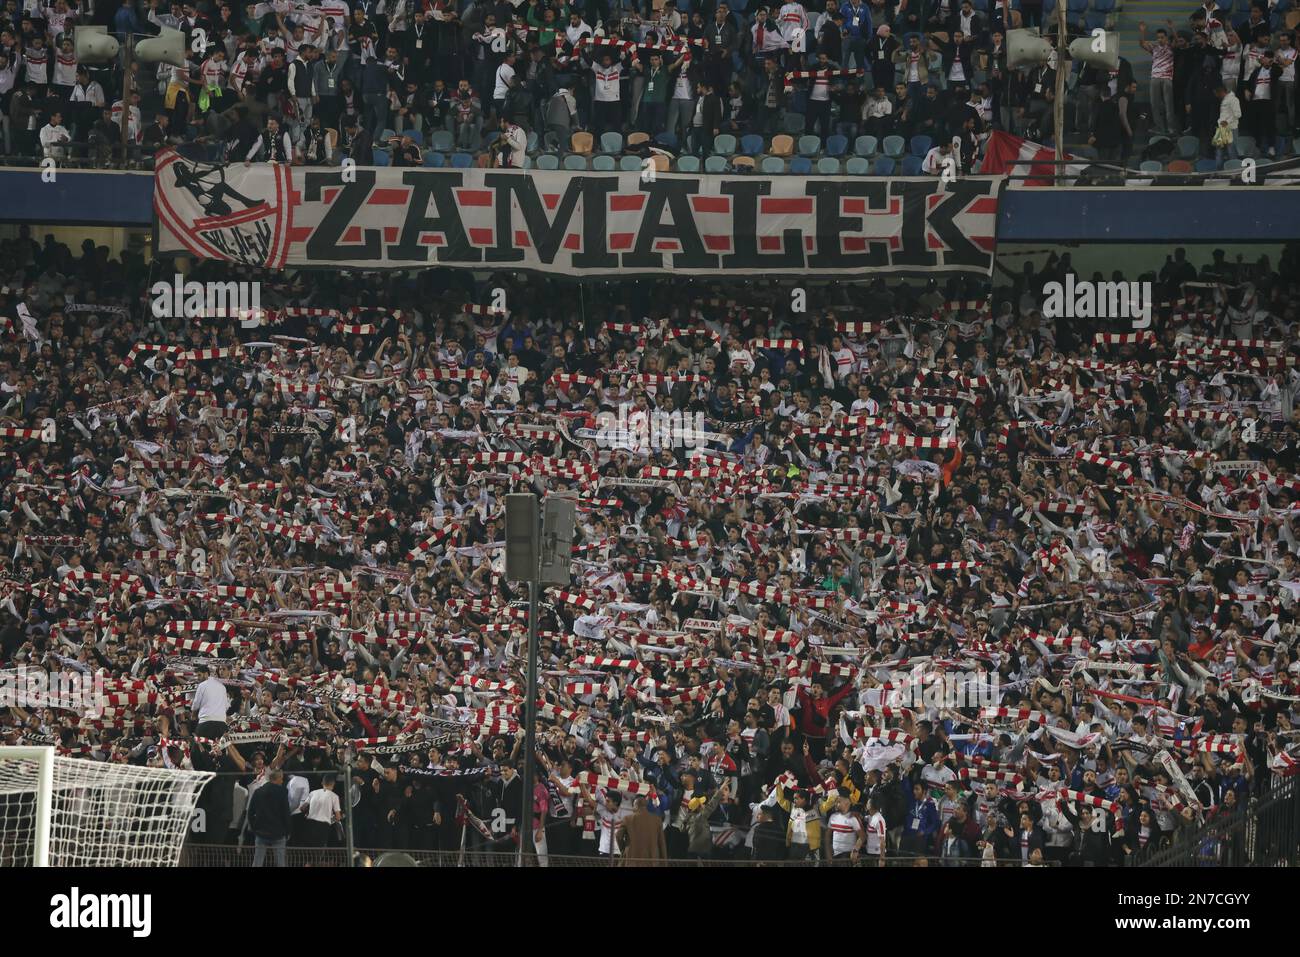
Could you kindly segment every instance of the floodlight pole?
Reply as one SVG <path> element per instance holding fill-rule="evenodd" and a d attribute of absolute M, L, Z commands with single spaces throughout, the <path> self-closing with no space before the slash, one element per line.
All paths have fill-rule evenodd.
<path fill-rule="evenodd" d="M 1061 186 L 1063 153 L 1065 86 L 1068 48 L 1066 3 L 1062 0 L 1058 0 L 1056 7 L 1057 19 L 1057 54 L 1054 101 L 1054 109 L 1055 183 Z"/>

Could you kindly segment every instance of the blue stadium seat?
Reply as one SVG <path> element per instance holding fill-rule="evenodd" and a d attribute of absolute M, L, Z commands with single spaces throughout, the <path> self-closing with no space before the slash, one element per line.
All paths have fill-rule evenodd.
<path fill-rule="evenodd" d="M 1162 173 L 1163 169 L 1163 164 L 1155 160 L 1148 160 L 1140 162 L 1139 171 L 1146 174 Z"/>
<path fill-rule="evenodd" d="M 1237 148 L 1238 154 L 1242 157 L 1255 157 L 1257 154 L 1257 145 L 1254 137 L 1246 135 L 1239 135 L 1237 138 Z"/>
<path fill-rule="evenodd" d="M 812 164 L 809 158 L 805 156 L 797 156 L 791 159 L 789 172 L 796 175 L 809 175 L 812 171 Z"/>
<path fill-rule="evenodd" d="M 1091 7 L 1093 11 L 1102 14 L 1108 14 L 1114 11 L 1116 6 L 1116 0 L 1093 0 Z"/>
<path fill-rule="evenodd" d="M 887 156 L 882 156 L 875 159 L 874 164 L 874 174 L 878 176 L 890 176 L 894 175 L 896 167 L 896 162 L 894 158 Z"/>
<path fill-rule="evenodd" d="M 373 161 L 373 165 L 377 167 L 387 167 L 391 165 L 391 159 L 389 154 L 386 150 L 375 147 L 372 151 Z"/>
<path fill-rule="evenodd" d="M 409 136 L 415 144 L 420 147 L 424 147 L 423 135 L 421 131 L 416 129 L 409 129 L 404 131 L 404 135 Z"/>
<path fill-rule="evenodd" d="M 727 167 L 727 157 L 719 155 L 710 155 L 704 161 L 704 172 L 711 174 L 720 174 L 725 172 Z"/>
<path fill-rule="evenodd" d="M 768 175 L 781 174 L 785 173 L 785 162 L 783 158 L 774 156 L 767 156 L 762 160 L 761 167 L 761 172 Z"/>
<path fill-rule="evenodd" d="M 735 135 L 724 133 L 715 137 L 712 152 L 723 157 L 728 157 L 736 153 L 737 149 L 737 141 Z"/>
<path fill-rule="evenodd" d="M 753 156 L 757 156 L 762 153 L 764 146 L 763 138 L 757 134 L 748 134 L 743 136 L 740 142 L 740 152 L 746 155 Z"/>
<path fill-rule="evenodd" d="M 559 160 L 555 154 L 549 153 L 542 153 L 537 157 L 536 168 L 543 170 L 555 170 L 559 169 Z"/>
<path fill-rule="evenodd" d="M 809 157 L 816 156 L 821 150 L 821 141 L 818 136 L 810 134 L 799 136 L 797 149 L 800 156 Z"/>
<path fill-rule="evenodd" d="M 432 133 L 430 139 L 430 144 L 431 148 L 440 152 L 447 153 L 451 152 L 454 147 L 454 140 L 452 132 L 445 130 L 437 130 Z"/>
<path fill-rule="evenodd" d="M 565 155 L 563 162 L 563 169 L 573 171 L 584 171 L 588 169 L 587 160 L 586 155 L 569 153 Z"/>
<path fill-rule="evenodd" d="M 900 136 L 892 135 L 886 137 L 883 142 L 883 151 L 885 156 L 891 159 L 897 160 L 901 158 L 906 149 L 906 141 Z"/>
<path fill-rule="evenodd" d="M 1217 160 L 1207 158 L 1203 158 L 1196 161 L 1195 167 L 1195 171 L 1199 173 L 1208 173 L 1215 172 L 1219 169 Z"/>
<path fill-rule="evenodd" d="M 1077 16 L 1082 14 L 1089 8 L 1089 0 L 1068 0 L 1067 5 L 1067 11 L 1070 16 Z"/>
<path fill-rule="evenodd" d="M 451 155 L 451 167 L 461 169 L 473 167 L 473 157 L 470 153 L 462 152 L 456 152 Z"/>
<path fill-rule="evenodd" d="M 836 134 L 828 137 L 825 146 L 825 152 L 827 157 L 841 157 L 847 151 L 848 141 L 846 137 L 841 135 Z"/>
<path fill-rule="evenodd" d="M 641 157 L 633 155 L 625 155 L 619 159 L 619 170 L 627 172 L 639 172 L 643 169 Z"/>
<path fill-rule="evenodd" d="M 1197 136 L 1180 136 L 1177 141 L 1177 157 L 1182 159 L 1191 160 L 1199 156 L 1200 152 L 1200 142 Z"/>
<path fill-rule="evenodd" d="M 677 158 L 676 164 L 678 172 L 691 173 L 696 173 L 700 172 L 701 164 L 698 157 L 691 155 L 684 155 Z"/>
<path fill-rule="evenodd" d="M 923 134 L 919 134 L 912 137 L 910 144 L 910 153 L 914 156 L 923 159 L 934 145 L 931 137 Z"/>
<path fill-rule="evenodd" d="M 606 154 L 601 154 L 593 157 L 591 165 L 592 170 L 605 172 L 614 171 L 618 168 L 614 158 Z"/>
<path fill-rule="evenodd" d="M 1104 29 L 1107 17 L 1105 13 L 1099 13 L 1095 11 L 1088 11 L 1084 17 L 1085 25 L 1088 31 L 1100 29 Z"/>
<path fill-rule="evenodd" d="M 839 175 L 841 171 L 841 167 L 839 159 L 831 157 L 824 157 L 818 160 L 816 168 L 818 174 L 823 175 Z"/>
<path fill-rule="evenodd" d="M 429 168 L 442 168 L 445 164 L 446 160 L 444 154 L 431 150 L 426 152 L 423 158 L 423 166 Z"/>
<path fill-rule="evenodd" d="M 857 156 L 867 158 L 874 156 L 878 152 L 879 146 L 877 138 L 871 135 L 863 135 L 856 138 L 854 146 L 854 151 Z"/>
<path fill-rule="evenodd" d="M 620 153 L 623 148 L 623 137 L 620 132 L 612 131 L 607 131 L 600 136 L 600 149 L 606 153 Z"/>
<path fill-rule="evenodd" d="M 870 163 L 865 157 L 857 156 L 852 156 L 847 161 L 845 167 L 845 172 L 850 175 L 861 176 L 870 174 Z"/>
<path fill-rule="evenodd" d="M 922 174 L 922 159 L 914 155 L 903 156 L 902 167 L 902 174 L 905 176 L 918 176 Z"/>
<path fill-rule="evenodd" d="M 536 152 L 538 145 L 538 136 L 536 131 L 529 131 L 526 142 L 526 150 L 529 154 Z"/>

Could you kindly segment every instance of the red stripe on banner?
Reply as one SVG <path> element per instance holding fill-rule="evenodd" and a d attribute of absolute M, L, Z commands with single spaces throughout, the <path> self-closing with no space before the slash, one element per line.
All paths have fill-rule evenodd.
<path fill-rule="evenodd" d="M 351 226 L 345 231 L 343 239 L 344 244 L 360 244 L 362 240 L 361 228 L 358 226 Z"/>
<path fill-rule="evenodd" d="M 612 233 L 609 237 L 609 248 L 612 250 L 629 249 L 631 248 L 635 237 L 635 233 Z"/>
<path fill-rule="evenodd" d="M 331 205 L 341 192 L 341 187 L 322 188 L 321 195 L 322 202 L 326 205 Z"/>
<path fill-rule="evenodd" d="M 468 189 L 461 189 L 456 191 L 459 203 L 462 207 L 490 207 L 492 203 L 492 191 L 488 190 Z"/>
<path fill-rule="evenodd" d="M 490 228 L 474 228 L 470 227 L 467 232 L 471 243 L 475 245 L 489 246 L 494 244 L 494 231 Z"/>
<path fill-rule="evenodd" d="M 435 246 L 442 246 L 446 244 L 445 236 L 440 233 L 425 233 L 420 236 L 419 243 L 421 244 Z"/>
<path fill-rule="evenodd" d="M 639 211 L 643 208 L 646 198 L 646 194 L 641 193 L 630 195 L 623 195 L 617 194 L 611 195 L 609 208 L 611 212 Z"/>
<path fill-rule="evenodd" d="M 720 250 L 724 251 L 731 249 L 731 240 L 730 236 L 724 235 L 704 235 L 703 240 L 706 248 L 712 250 Z"/>
<path fill-rule="evenodd" d="M 385 243 L 390 244 L 396 244 L 399 233 L 399 227 L 395 226 L 385 226 L 383 229 L 383 238 Z"/>
<path fill-rule="evenodd" d="M 927 212 L 932 211 L 947 198 L 947 194 L 937 192 L 929 194 L 926 198 L 927 202 Z"/>
<path fill-rule="evenodd" d="M 851 251 L 861 252 L 866 250 L 869 241 L 864 237 L 857 237 L 845 236 L 843 239 L 843 248 L 846 252 Z"/>
<path fill-rule="evenodd" d="M 769 250 L 776 251 L 782 249 L 782 237 L 778 236 L 761 236 L 759 239 L 759 248 L 762 250 Z"/>
<path fill-rule="evenodd" d="M 927 231 L 926 236 L 927 249 L 933 249 L 942 250 L 944 245 L 941 239 L 931 232 Z"/>
<path fill-rule="evenodd" d="M 307 241 L 310 237 L 313 231 L 310 227 L 292 227 L 287 232 L 287 236 L 289 244 L 294 244 Z"/>
<path fill-rule="evenodd" d="M 691 197 L 693 211 L 700 213 L 714 213 L 727 214 L 730 210 L 729 197 L 697 196 Z"/>
<path fill-rule="evenodd" d="M 405 189 L 395 188 L 381 188 L 373 190 L 367 200 L 367 205 L 406 205 L 410 191 Z"/>
<path fill-rule="evenodd" d="M 995 237 L 989 236 L 973 236 L 969 238 L 980 248 L 990 252 L 994 251 L 996 244 Z"/>
<path fill-rule="evenodd" d="M 967 208 L 967 212 L 973 214 L 996 215 L 997 209 L 997 199 L 993 197 L 979 198 L 971 202 Z"/>
<path fill-rule="evenodd" d="M 659 251 L 676 252 L 680 251 L 680 244 L 674 240 L 665 239 L 656 241 L 654 245 L 654 250 Z"/>
<path fill-rule="evenodd" d="M 812 198 L 791 198 L 767 197 L 760 199 L 760 212 L 771 215 L 792 214 L 811 214 L 813 210 Z"/>
<path fill-rule="evenodd" d="M 580 250 L 580 236 L 577 234 L 570 234 L 566 236 L 564 243 L 565 248 L 569 250 Z"/>
<path fill-rule="evenodd" d="M 814 237 L 810 235 L 804 237 L 805 248 L 810 250 L 814 248 Z"/>
<path fill-rule="evenodd" d="M 544 203 L 547 208 L 553 210 L 557 207 L 560 198 L 559 194 L 543 194 L 542 197 Z"/>
<path fill-rule="evenodd" d="M 865 215 L 867 212 L 867 204 L 865 199 L 861 198 L 848 198 L 843 200 L 842 205 L 844 214 L 858 214 Z"/>
<path fill-rule="evenodd" d="M 514 236 L 514 243 L 517 248 L 529 248 L 531 245 L 530 235 L 524 230 L 516 230 Z"/>

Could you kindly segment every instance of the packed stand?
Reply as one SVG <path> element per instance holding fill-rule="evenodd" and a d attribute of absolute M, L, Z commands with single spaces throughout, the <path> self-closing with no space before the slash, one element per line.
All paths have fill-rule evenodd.
<path fill-rule="evenodd" d="M 845 0 L 841 3 L 726 3 L 533 0 L 525 5 L 376 0 L 239 4 L 125 0 L 113 11 L 67 2 L 17 5 L 16 0 L 0 12 L 0 97 L 6 155 L 111 164 L 145 159 L 167 144 L 198 143 L 196 151 L 212 159 L 334 165 L 347 156 L 367 166 L 488 162 L 518 166 L 537 151 L 584 156 L 632 153 L 641 138 L 667 153 L 782 158 L 797 172 L 795 146 L 802 135 L 818 139 L 798 153 L 829 159 L 882 156 L 901 172 L 918 174 L 928 152 L 913 141 L 961 142 L 968 160 L 991 128 L 1040 138 L 1051 135 L 1052 71 L 1006 68 L 1005 30 L 1018 25 L 1039 26 L 1053 39 L 1057 21 L 1040 4 L 1003 0 Z M 121 65 L 79 64 L 71 33 L 77 22 L 107 24 L 118 38 L 177 28 L 185 33 L 186 66 L 133 63 L 125 147 L 121 130 L 124 82 Z M 1069 15 L 1071 36 L 1116 22 L 1114 0 L 1089 0 Z M 1126 60 L 1112 76 L 1080 76 L 1086 90 L 1125 89 L 1132 72 Z M 885 150 L 885 139 L 900 136 L 909 149 Z"/>
<path fill-rule="evenodd" d="M 737 301 L 701 282 L 575 285 L 428 271 L 417 278 L 240 272 L 261 282 L 262 310 L 236 318 L 156 319 L 148 303 L 153 274 L 140 256 L 36 242 L 26 233 L 0 245 L 3 526 L 0 532 L 0 679 L 30 667 L 102 677 L 98 713 L 14 707 L 0 712 L 2 742 L 50 745 L 88 760 L 221 770 L 204 794 L 205 843 L 338 845 L 335 772 L 354 751 L 357 847 L 452 851 L 515 847 L 522 801 L 522 712 L 527 635 L 522 586 L 503 580 L 503 494 L 516 490 L 577 498 L 572 584 L 542 594 L 536 833 L 546 856 L 624 854 L 634 857 L 1113 865 L 1244 807 L 1296 767 L 1296 386 L 1296 247 L 1274 268 L 1216 256 L 1199 270 L 1179 251 L 1155 280 L 1163 303 L 1149 331 L 1041 318 L 1045 286 L 1070 272 L 1068 256 L 1018 275 L 989 302 L 976 288 L 875 284 L 811 289 L 808 313 L 790 313 L 791 290 L 772 282 L 748 286 Z"/>

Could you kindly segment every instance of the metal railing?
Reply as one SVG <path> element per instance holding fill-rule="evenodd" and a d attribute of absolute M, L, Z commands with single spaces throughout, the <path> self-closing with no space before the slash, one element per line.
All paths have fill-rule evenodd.
<path fill-rule="evenodd" d="M 856 862 L 791 860 L 757 861 L 746 858 L 720 858 L 650 860 L 591 855 L 586 856 L 536 855 L 524 855 L 522 866 L 578 868 L 620 867 L 725 868 L 748 867 L 854 867 L 875 868 L 881 866 L 878 861 L 864 856 Z M 354 866 L 488 867 L 492 868 L 521 866 L 519 852 L 479 850 L 440 851 L 360 849 L 355 852 Z M 189 842 L 182 851 L 181 867 L 246 868 L 254 866 L 254 846 L 214 845 Z M 286 866 L 293 868 L 327 867 L 338 868 L 347 866 L 348 854 L 343 847 L 314 848 L 291 847 L 285 849 Z M 892 855 L 885 858 L 884 867 L 952 866 L 971 867 L 990 866 L 990 862 L 977 858 L 950 859 L 945 863 L 934 857 L 919 858 L 911 855 Z M 997 867 L 1024 867 L 1023 861 L 1017 859 L 992 862 Z M 264 866 L 273 866 L 275 856 L 268 850 Z M 1044 862 L 1045 867 L 1060 866 L 1054 862 Z"/>
<path fill-rule="evenodd" d="M 1129 865 L 1139 867 L 1264 867 L 1295 866 L 1300 864 L 1300 777 L 1290 777 L 1262 795 L 1251 797 L 1236 813 L 1214 817 L 1203 825 L 1177 831 L 1170 844 L 1134 856 Z"/>

